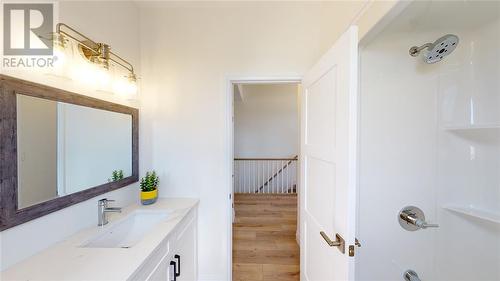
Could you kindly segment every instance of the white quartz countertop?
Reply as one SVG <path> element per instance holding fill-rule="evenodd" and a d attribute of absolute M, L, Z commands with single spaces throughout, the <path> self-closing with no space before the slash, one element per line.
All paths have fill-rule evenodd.
<path fill-rule="evenodd" d="M 134 272 L 171 232 L 176 226 L 198 203 L 198 199 L 178 198 L 161 198 L 154 204 L 146 206 L 135 204 L 123 208 L 122 213 L 108 213 L 109 222 L 106 226 L 100 227 L 96 226 L 85 229 L 37 254 L 18 263 L 5 271 L 1 272 L 0 279 L 5 281 L 10 280 L 127 280 Z M 169 213 L 168 218 L 157 224 L 136 244 L 130 248 L 86 248 L 81 245 L 109 227 L 113 226 L 113 222 L 126 216 L 136 210 L 164 210 Z"/>

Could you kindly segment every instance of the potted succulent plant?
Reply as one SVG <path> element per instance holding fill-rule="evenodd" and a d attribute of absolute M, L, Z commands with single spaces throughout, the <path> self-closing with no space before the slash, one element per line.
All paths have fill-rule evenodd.
<path fill-rule="evenodd" d="M 112 173 L 112 179 L 111 177 L 110 181 L 118 181 L 123 179 L 124 177 L 123 170 L 114 170 Z"/>
<path fill-rule="evenodd" d="M 159 182 L 159 179 L 155 171 L 151 171 L 153 172 L 147 172 L 145 176 L 141 179 L 140 183 L 141 193 L 141 203 L 144 205 L 148 205 L 152 204 L 156 202 L 158 197 L 158 190 L 157 190 Z"/>

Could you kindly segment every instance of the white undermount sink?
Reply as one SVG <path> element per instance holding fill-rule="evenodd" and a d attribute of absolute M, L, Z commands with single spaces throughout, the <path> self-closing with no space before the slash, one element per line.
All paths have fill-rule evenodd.
<path fill-rule="evenodd" d="M 159 223 L 166 220 L 169 216 L 168 211 L 163 210 L 159 211 L 141 210 L 136 210 L 131 213 L 121 220 L 117 221 L 106 227 L 94 237 L 83 244 L 82 247 L 93 248 L 129 248 L 133 246 L 142 239 L 144 235 L 148 233 L 155 226 Z"/>

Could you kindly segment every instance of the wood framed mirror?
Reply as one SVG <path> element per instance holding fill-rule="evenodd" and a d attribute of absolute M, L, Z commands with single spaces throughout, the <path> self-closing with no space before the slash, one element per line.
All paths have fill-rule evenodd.
<path fill-rule="evenodd" d="M 0 231 L 13 227 L 94 197 L 126 186 L 138 181 L 138 161 L 139 157 L 138 144 L 138 109 L 97 99 L 51 87 L 3 75 L 0 76 Z"/>

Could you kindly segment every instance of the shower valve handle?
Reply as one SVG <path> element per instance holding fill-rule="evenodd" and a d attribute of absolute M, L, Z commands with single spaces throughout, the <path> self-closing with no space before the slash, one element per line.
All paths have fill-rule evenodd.
<path fill-rule="evenodd" d="M 417 218 L 415 225 L 416 223 L 416 226 L 423 229 L 428 228 L 436 228 L 440 226 L 437 224 L 430 224 L 422 220 L 418 219 Z"/>
<path fill-rule="evenodd" d="M 417 207 L 413 206 L 407 206 L 400 211 L 398 217 L 400 225 L 406 230 L 411 231 L 415 231 L 421 229 L 432 228 L 436 228 L 440 225 L 427 223 L 425 220 L 425 216 L 422 210 Z"/>

